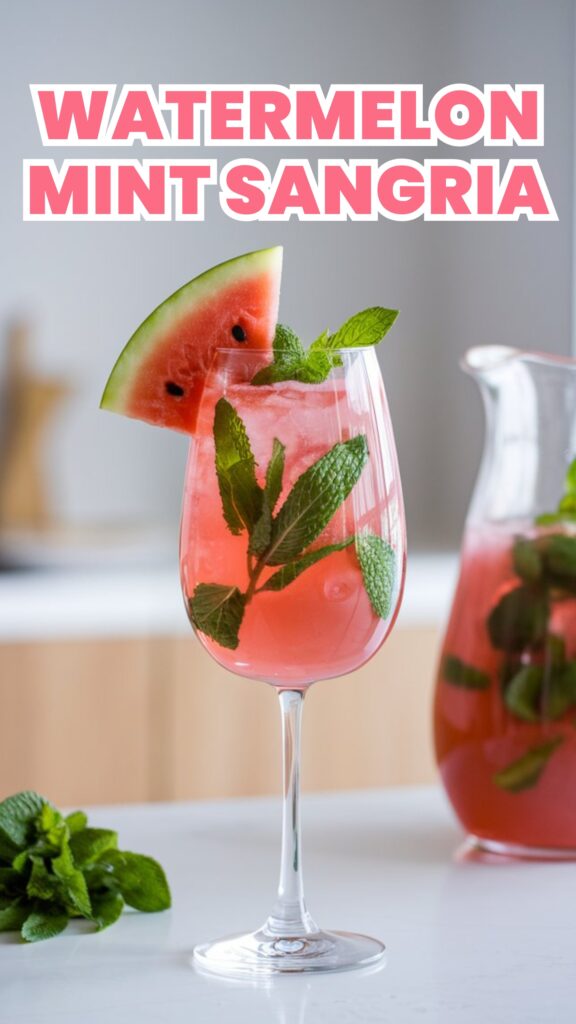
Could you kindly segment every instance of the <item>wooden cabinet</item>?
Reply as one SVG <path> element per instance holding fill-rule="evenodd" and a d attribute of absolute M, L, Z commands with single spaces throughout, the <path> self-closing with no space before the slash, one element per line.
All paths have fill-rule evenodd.
<path fill-rule="evenodd" d="M 274 691 L 270 687 L 230 675 L 212 661 L 193 637 L 142 637 L 0 644 L 0 797 L 24 788 L 35 788 L 62 805 L 235 796 L 278 792 L 280 782 L 279 717 Z M 397 628 L 381 651 L 365 668 L 343 679 L 322 682 L 309 692 L 304 720 L 304 788 L 309 790 L 340 789 L 432 781 L 434 772 L 431 737 L 431 695 L 438 634 L 434 628 Z"/>

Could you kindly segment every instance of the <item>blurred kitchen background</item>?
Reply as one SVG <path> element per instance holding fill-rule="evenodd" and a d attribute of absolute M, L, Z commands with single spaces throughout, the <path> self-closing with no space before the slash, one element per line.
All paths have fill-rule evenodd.
<path fill-rule="evenodd" d="M 3 7 L 0 70 L 3 141 L 0 169 L 0 564 L 0 796 L 28 786 L 66 803 L 218 796 L 276 791 L 279 779 L 278 733 L 273 692 L 220 671 L 191 636 L 179 594 L 176 556 L 180 491 L 187 439 L 98 411 L 99 395 L 120 348 L 150 309 L 191 276 L 233 254 L 277 243 L 286 246 L 280 317 L 308 340 L 368 304 L 398 306 L 403 314 L 379 353 L 395 427 L 404 487 L 411 554 L 405 605 L 395 632 L 383 650 L 356 678 L 322 684 L 309 695 L 304 782 L 313 789 L 430 781 L 434 776 L 429 720 L 434 661 L 455 578 L 457 548 L 481 450 L 483 422 L 476 386 L 459 372 L 458 359 L 470 345 L 495 342 L 568 354 L 573 346 L 574 23 L 573 0 L 359 0 L 243 0 L 95 1 L 91 2 L 23 0 Z M 236 82 L 423 83 L 426 99 L 447 82 L 545 84 L 545 148 L 519 154 L 539 158 L 559 216 L 558 223 L 332 223 L 240 224 L 224 216 L 211 190 L 204 223 L 23 223 L 21 216 L 22 158 L 94 155 L 93 150 L 42 150 L 28 87 L 30 82 Z M 362 156 L 424 158 L 440 152 L 380 150 Z M 253 149 L 252 156 L 275 165 L 281 151 Z M 480 146 L 451 154 L 468 159 L 485 155 Z M 209 155 L 227 161 L 233 153 L 213 150 Z M 513 157 L 510 149 L 489 156 Z"/>

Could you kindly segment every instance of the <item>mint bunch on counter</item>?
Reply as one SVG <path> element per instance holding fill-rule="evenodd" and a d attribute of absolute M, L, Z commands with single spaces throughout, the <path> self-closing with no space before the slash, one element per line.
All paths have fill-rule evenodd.
<path fill-rule="evenodd" d="M 305 350 L 301 340 L 291 328 L 278 323 L 273 344 L 273 362 L 259 371 L 250 382 L 255 386 L 269 385 L 282 381 L 291 380 L 307 383 L 319 383 L 327 379 L 333 367 L 341 365 L 340 349 L 372 346 L 379 343 L 395 322 L 399 311 L 378 307 L 371 307 L 352 316 L 334 333 L 325 331 Z"/>
<path fill-rule="evenodd" d="M 140 911 L 153 912 L 168 909 L 171 904 L 170 890 L 163 870 L 151 857 L 119 850 L 117 833 L 112 830 L 89 827 L 85 813 L 77 810 L 65 817 L 48 801 L 34 791 L 24 791 L 0 802 L 0 931 L 19 931 L 25 942 L 34 942 L 54 937 L 65 930 L 70 919 L 80 917 L 92 922 L 98 931 L 115 923 L 126 905 Z"/>
<path fill-rule="evenodd" d="M 226 648 L 236 649 L 246 607 L 255 596 L 265 591 L 281 591 L 317 562 L 355 543 L 366 589 L 375 613 L 384 618 L 389 615 L 395 579 L 395 554 L 386 541 L 371 534 L 350 537 L 338 542 L 310 549 L 357 483 L 368 460 L 367 442 L 363 434 L 336 444 L 299 476 L 277 512 L 276 507 L 283 487 L 285 447 L 277 438 L 273 439 L 271 457 L 266 470 L 264 487 L 258 483 L 255 460 L 244 423 L 234 408 L 224 397 L 216 403 L 214 423 L 215 463 L 224 519 L 230 532 L 236 535 L 246 532 L 248 536 L 246 556 L 249 582 L 244 592 L 236 586 L 210 582 L 199 582 L 188 602 L 189 617 L 196 628 Z"/>

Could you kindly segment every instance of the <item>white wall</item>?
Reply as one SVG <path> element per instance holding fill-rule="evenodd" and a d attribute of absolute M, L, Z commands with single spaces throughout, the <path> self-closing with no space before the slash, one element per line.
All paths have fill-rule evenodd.
<path fill-rule="evenodd" d="M 98 1 L 55 0 L 51 3 L 23 0 L 4 6 L 1 37 L 0 98 L 4 143 L 0 169 L 2 272 L 0 276 L 0 322 L 22 311 L 34 318 L 36 359 L 44 370 L 69 376 L 77 392 L 59 420 L 49 452 L 53 501 L 63 517 L 72 520 L 115 519 L 176 520 L 186 439 L 97 411 L 100 392 L 118 350 L 149 309 L 190 276 L 232 254 L 280 241 L 286 248 L 281 317 L 309 338 L 329 323 L 335 325 L 362 306 L 378 303 L 402 308 L 402 317 L 381 354 L 397 434 L 412 545 L 456 545 L 480 450 L 482 417 L 473 384 L 459 374 L 456 358 L 469 345 L 487 340 L 569 352 L 571 324 L 574 12 L 571 0 L 379 0 L 242 0 Z M 20 213 L 22 157 L 63 156 L 63 150 L 41 150 L 28 89 L 28 82 L 321 82 L 423 82 L 427 96 L 445 83 L 544 82 L 546 86 L 546 147 L 532 154 L 540 159 L 561 220 L 556 224 L 441 224 L 409 223 L 244 225 L 224 217 L 212 196 L 205 224 L 23 224 Z M 280 153 L 265 149 L 252 155 L 275 163 Z M 385 159 L 386 151 L 362 152 Z"/>

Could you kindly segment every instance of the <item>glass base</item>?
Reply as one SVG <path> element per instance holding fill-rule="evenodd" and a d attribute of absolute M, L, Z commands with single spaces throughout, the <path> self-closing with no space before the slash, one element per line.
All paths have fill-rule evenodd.
<path fill-rule="evenodd" d="M 269 976 L 278 974 L 344 971 L 369 967 L 377 964 L 383 960 L 385 953 L 385 946 L 376 939 L 355 933 L 318 931 L 297 936 L 280 937 L 263 928 L 255 932 L 233 936 L 194 948 L 193 963 L 203 970 L 231 977 Z"/>
<path fill-rule="evenodd" d="M 471 834 L 466 841 L 465 845 L 469 850 L 483 852 L 510 858 L 557 861 L 576 861 L 576 849 L 572 848 L 550 847 L 535 847 L 499 841 L 476 836 Z"/>

